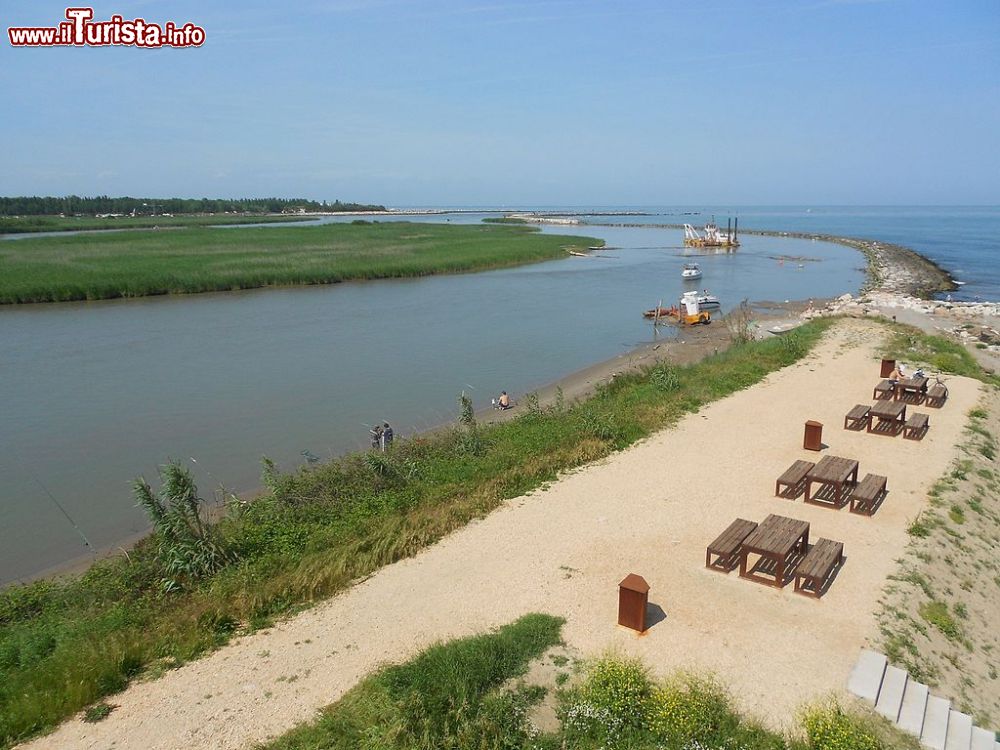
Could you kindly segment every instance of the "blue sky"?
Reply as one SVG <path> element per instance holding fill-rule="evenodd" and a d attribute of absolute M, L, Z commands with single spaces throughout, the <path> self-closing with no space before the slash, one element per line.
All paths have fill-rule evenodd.
<path fill-rule="evenodd" d="M 64 19 L 65 5 L 39 0 L 0 0 L 1 194 L 118 194 L 197 197 L 271 195 L 381 202 L 392 205 L 967 204 L 1000 204 L 1000 3 L 844 0 L 620 2 L 552 1 L 395 2 L 336 0 L 292 3 L 123 0 L 95 4 L 96 20 L 116 14 L 159 22 L 193 22 L 206 28 L 207 42 L 198 49 L 73 48 L 13 49 L 6 38 L 6 27 L 52 25 Z"/>

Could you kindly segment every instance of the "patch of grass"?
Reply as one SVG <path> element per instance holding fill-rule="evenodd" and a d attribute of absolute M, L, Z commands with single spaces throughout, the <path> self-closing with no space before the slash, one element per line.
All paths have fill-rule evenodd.
<path fill-rule="evenodd" d="M 260 229 L 187 228 L 175 231 L 140 231 L 26 239 L 0 244 L 0 303 L 48 302 L 235 290 L 271 286 L 327 284 L 350 280 L 411 277 L 504 267 L 565 257 L 564 247 L 597 243 L 597 239 L 543 234 L 533 227 L 482 225 L 459 226 L 392 222 L 363 225 L 341 224 Z"/>
<path fill-rule="evenodd" d="M 907 533 L 911 536 L 919 538 L 924 538 L 928 537 L 933 529 L 937 524 L 931 517 L 922 512 L 907 528 Z"/>
<path fill-rule="evenodd" d="M 408 662 L 386 668 L 360 682 L 339 701 L 323 711 L 316 721 L 303 725 L 258 748 L 262 750 L 378 748 L 385 750 L 419 748 L 518 748 L 527 742 L 526 706 L 541 697 L 536 691 L 514 694 L 498 691 L 502 683 L 524 673 L 530 661 L 559 642 L 562 619 L 533 613 L 490 634 L 470 637 L 432 646 Z"/>
<path fill-rule="evenodd" d="M 796 354 L 776 338 L 728 349 L 696 364 L 675 368 L 680 387 L 666 391 L 651 382 L 648 372 L 621 376 L 590 401 L 571 405 L 563 403 L 507 422 L 477 427 L 479 451 L 469 453 L 466 430 L 456 429 L 397 443 L 386 457 L 392 471 L 373 468 L 361 453 L 293 474 L 264 473 L 268 492 L 250 504 L 236 506 L 218 526 L 218 537 L 230 554 L 226 566 L 181 591 L 165 592 L 155 537 L 140 544 L 127 557 L 101 561 L 80 578 L 16 586 L 0 591 L 0 746 L 20 740 L 125 687 L 131 678 L 166 659 L 174 667 L 215 648 L 246 628 L 233 630 L 237 622 L 258 628 L 334 593 L 384 565 L 412 555 L 502 503 L 555 479 L 559 473 L 611 454 L 719 398 L 754 384 L 771 372 L 796 361 Z M 797 350 L 807 351 L 831 323 L 821 319 L 786 334 L 800 339 Z M 614 429 L 595 431 L 594 422 Z"/>
<path fill-rule="evenodd" d="M 961 630 L 949 611 L 946 603 L 939 600 L 934 600 L 920 605 L 919 610 L 920 616 L 950 639 L 956 641 L 961 640 L 962 636 Z"/>
<path fill-rule="evenodd" d="M 83 721 L 90 723 L 97 723 L 108 717 L 115 707 L 105 702 L 101 702 L 86 709 L 83 716 Z"/>
<path fill-rule="evenodd" d="M 966 348 L 961 344 L 948 338 L 924 333 L 915 328 L 891 323 L 890 328 L 895 332 L 883 350 L 882 356 L 913 365 L 921 364 L 933 371 L 958 375 L 973 378 L 1000 386 L 1000 378 L 985 372 Z"/>
<path fill-rule="evenodd" d="M 949 510 L 949 516 L 954 523 L 959 524 L 964 524 L 966 520 L 964 510 L 961 506 L 954 504 Z"/>

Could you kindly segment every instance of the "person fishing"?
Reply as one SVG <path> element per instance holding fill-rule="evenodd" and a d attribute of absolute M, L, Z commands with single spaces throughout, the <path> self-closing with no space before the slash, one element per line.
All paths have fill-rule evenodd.
<path fill-rule="evenodd" d="M 394 436 L 393 430 L 388 422 L 384 422 L 381 429 L 381 448 L 382 452 L 386 452 L 391 446 L 393 442 Z"/>
<path fill-rule="evenodd" d="M 374 427 L 370 428 L 371 446 L 372 450 L 378 450 L 382 449 L 382 441 L 383 429 L 381 425 L 376 424 Z"/>

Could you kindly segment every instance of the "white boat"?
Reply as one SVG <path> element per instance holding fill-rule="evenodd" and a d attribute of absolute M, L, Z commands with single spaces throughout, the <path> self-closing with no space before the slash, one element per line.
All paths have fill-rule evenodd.
<path fill-rule="evenodd" d="M 683 280 L 694 280 L 702 277 L 702 273 L 697 263 L 688 263 L 683 266 L 681 275 Z"/>
<path fill-rule="evenodd" d="M 700 308 L 719 308 L 721 305 L 720 301 L 718 297 L 709 293 L 706 289 L 697 297 Z"/>

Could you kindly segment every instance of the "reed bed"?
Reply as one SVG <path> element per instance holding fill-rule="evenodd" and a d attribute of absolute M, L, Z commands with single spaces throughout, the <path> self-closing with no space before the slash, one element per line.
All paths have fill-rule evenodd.
<path fill-rule="evenodd" d="M 344 281 L 410 277 L 498 268 L 564 257 L 564 248 L 592 245 L 595 239 L 542 234 L 530 227 L 484 225 L 454 226 L 397 222 L 360 222 L 317 226 L 221 229 L 191 228 L 21 239 L 0 244 L 0 304 L 105 299 L 224 291 L 273 286 L 328 284 Z"/>

